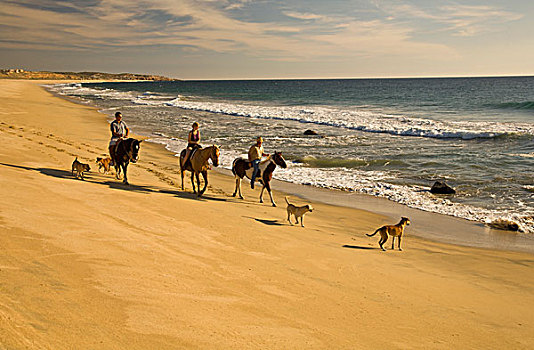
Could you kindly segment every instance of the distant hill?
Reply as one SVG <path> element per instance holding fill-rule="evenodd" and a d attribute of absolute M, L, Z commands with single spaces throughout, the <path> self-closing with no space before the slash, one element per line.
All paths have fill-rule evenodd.
<path fill-rule="evenodd" d="M 163 76 L 127 73 L 117 73 L 119 74 L 96 72 L 58 72 L 36 71 L 27 71 L 20 69 L 0 69 L 0 79 L 25 79 L 48 80 L 139 80 L 162 81 L 171 81 L 179 79 L 174 79 Z"/>

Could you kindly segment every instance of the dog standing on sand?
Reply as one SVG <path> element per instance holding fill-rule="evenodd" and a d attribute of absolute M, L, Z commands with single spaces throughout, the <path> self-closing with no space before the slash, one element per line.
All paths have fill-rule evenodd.
<path fill-rule="evenodd" d="M 388 239 L 388 235 L 392 237 L 392 250 L 394 250 L 394 241 L 396 236 L 398 239 L 398 247 L 399 251 L 402 251 L 401 246 L 401 238 L 403 234 L 405 226 L 410 225 L 410 220 L 406 217 L 402 217 L 399 223 L 395 225 L 386 225 L 379 228 L 372 234 L 365 234 L 370 237 L 374 236 L 377 232 L 380 233 L 381 239 L 380 237 L 379 244 L 382 251 L 387 251 L 383 246 Z"/>
<path fill-rule="evenodd" d="M 301 226 L 304 227 L 303 224 L 303 216 L 307 211 L 312 212 L 313 210 L 312 206 L 310 205 L 306 205 L 298 207 L 288 202 L 288 198 L 286 195 L 285 199 L 287 204 L 287 212 L 288 216 L 287 220 L 289 221 L 291 225 L 293 225 L 290 219 L 290 216 L 294 214 L 296 222 L 298 225 L 300 217 L 300 220 Z"/>
<path fill-rule="evenodd" d="M 88 164 L 85 164 L 78 161 L 76 156 L 76 158 L 72 164 L 72 174 L 73 176 L 75 171 L 76 173 L 76 178 L 81 178 L 83 181 L 84 177 L 83 173 L 86 171 L 90 171 L 90 168 Z"/>
<path fill-rule="evenodd" d="M 109 157 L 106 158 L 98 157 L 96 158 L 96 162 L 99 167 L 99 170 L 101 173 L 103 169 L 103 173 L 106 174 L 111 170 L 112 163 L 112 159 Z"/>

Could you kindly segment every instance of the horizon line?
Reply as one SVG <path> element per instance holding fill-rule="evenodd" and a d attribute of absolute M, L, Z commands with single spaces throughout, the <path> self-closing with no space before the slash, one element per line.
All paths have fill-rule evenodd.
<path fill-rule="evenodd" d="M 486 75 L 443 75 L 415 76 L 385 76 L 363 77 L 297 77 L 293 78 L 287 77 L 283 78 L 277 77 L 279 78 L 212 78 L 198 79 L 194 78 L 190 79 L 186 78 L 171 78 L 186 81 L 216 81 L 239 80 L 250 80 L 248 81 L 257 80 L 351 80 L 380 79 L 444 79 L 448 78 L 452 79 L 457 78 L 511 78 L 530 77 L 534 77 L 534 73 L 530 74 L 518 74 Z"/>

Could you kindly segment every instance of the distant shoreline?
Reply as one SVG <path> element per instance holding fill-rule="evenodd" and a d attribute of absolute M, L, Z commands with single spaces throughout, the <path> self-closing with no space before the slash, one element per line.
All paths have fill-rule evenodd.
<path fill-rule="evenodd" d="M 0 79 L 11 79 L 34 80 L 73 80 L 96 81 L 176 81 L 180 80 L 158 75 L 126 73 L 115 73 L 93 72 L 60 72 L 38 71 L 26 71 L 22 69 L 0 69 Z"/>

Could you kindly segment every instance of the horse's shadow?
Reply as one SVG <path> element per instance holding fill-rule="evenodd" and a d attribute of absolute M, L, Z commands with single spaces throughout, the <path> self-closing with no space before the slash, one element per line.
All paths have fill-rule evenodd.
<path fill-rule="evenodd" d="M 2 163 L 0 165 L 21 169 L 31 171 L 36 171 L 42 174 L 53 177 L 58 178 L 79 181 L 83 181 L 96 184 L 105 185 L 111 188 L 116 189 L 145 193 L 156 192 L 160 191 L 158 188 L 151 186 L 136 185 L 132 184 L 127 185 L 121 182 L 115 181 L 99 181 L 102 177 L 101 175 L 94 173 L 84 173 L 84 179 L 78 179 L 73 175 L 71 171 L 49 168 L 43 168 L 31 167 Z"/>
<path fill-rule="evenodd" d="M 61 170 L 50 168 L 37 168 L 18 165 L 9 164 L 5 163 L 0 163 L 0 165 L 2 165 L 8 167 L 31 171 L 36 171 L 46 175 L 58 178 L 69 179 L 77 179 L 73 176 L 71 171 Z"/>
<path fill-rule="evenodd" d="M 127 185 L 119 181 L 111 181 L 99 174 L 95 173 L 86 173 L 84 179 L 78 179 L 73 175 L 71 171 L 49 168 L 45 168 L 31 167 L 4 163 L 0 163 L 0 165 L 30 171 L 36 171 L 42 174 L 53 177 L 58 178 L 79 181 L 83 181 L 96 184 L 108 186 L 108 187 L 113 189 L 143 193 L 161 193 L 170 194 L 182 198 L 196 200 L 228 201 L 224 198 L 220 198 L 208 196 L 199 197 L 195 194 L 190 192 L 171 190 L 162 187 L 131 184 Z"/>

